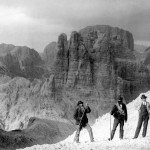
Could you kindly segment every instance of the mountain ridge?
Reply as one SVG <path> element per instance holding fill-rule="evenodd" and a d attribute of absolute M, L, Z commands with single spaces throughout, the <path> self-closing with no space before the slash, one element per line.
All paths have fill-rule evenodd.
<path fill-rule="evenodd" d="M 68 124 L 74 124 L 73 115 L 74 109 L 78 101 L 81 100 L 85 103 L 88 103 L 93 111 L 89 115 L 89 122 L 94 123 L 96 118 L 108 112 L 113 105 L 117 100 L 117 95 L 121 95 L 125 98 L 125 103 L 128 103 L 138 96 L 139 93 L 147 91 L 150 87 L 149 75 L 150 71 L 148 67 L 144 64 L 139 55 L 135 57 L 134 42 L 133 35 L 128 31 L 122 29 L 109 26 L 91 26 L 78 31 L 73 31 L 69 39 L 67 39 L 67 35 L 63 33 L 58 36 L 58 42 L 53 42 L 47 45 L 41 58 L 38 52 L 25 46 L 23 47 L 15 46 L 14 51 L 9 48 L 13 46 L 8 46 L 8 53 L 4 56 L 0 56 L 0 62 L 1 66 L 0 71 L 0 100 L 1 104 L 0 108 L 1 112 L 1 122 L 3 123 L 2 128 L 7 131 L 14 130 L 23 130 L 27 128 L 30 118 L 34 117 L 62 122 Z M 43 139 L 43 144 L 47 142 L 46 139 Z"/>

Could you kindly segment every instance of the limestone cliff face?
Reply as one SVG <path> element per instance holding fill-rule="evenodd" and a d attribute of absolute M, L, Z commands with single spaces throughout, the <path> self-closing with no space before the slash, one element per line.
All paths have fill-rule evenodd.
<path fill-rule="evenodd" d="M 71 33 L 70 39 L 67 43 L 67 37 L 65 34 L 61 34 L 58 38 L 58 48 L 57 59 L 55 63 L 55 69 L 54 73 L 55 83 L 56 89 L 60 89 L 56 94 L 56 100 L 58 94 L 60 99 L 71 97 L 75 102 L 79 99 L 89 103 L 94 107 L 97 107 L 94 113 L 98 115 L 107 110 L 115 103 L 116 97 L 120 94 L 124 97 L 127 103 L 134 98 L 141 92 L 149 89 L 149 72 L 147 68 L 142 64 L 138 63 L 134 54 L 134 42 L 133 37 L 131 33 L 122 29 L 102 25 L 102 26 L 87 27 L 83 29 L 78 32 L 75 31 Z M 64 97 L 64 90 L 66 95 Z"/>
<path fill-rule="evenodd" d="M 68 120 L 67 115 L 69 116 L 70 112 L 66 111 L 66 107 L 70 107 L 73 111 L 73 104 L 70 100 L 66 101 L 56 101 L 55 96 L 55 91 L 52 90 L 55 89 L 53 74 L 49 79 L 35 79 L 32 81 L 26 79 L 22 77 L 18 77 L 12 78 L 5 76 L 0 76 L 0 130 L 0 135 L 1 143 L 0 148 L 5 147 L 13 150 L 17 148 L 25 147 L 30 146 L 37 144 L 50 144 L 58 142 L 64 139 L 70 135 L 75 130 L 75 126 Z"/>
<path fill-rule="evenodd" d="M 1 75 L 0 79 L 1 83 L 0 84 L 0 96 L 1 94 L 0 101 L 1 105 L 0 106 L 0 125 L 2 129 L 9 130 L 20 129 L 24 129 L 27 127 L 30 117 L 36 117 L 44 119 L 53 120 L 61 122 L 68 122 L 66 117 L 64 116 L 66 115 L 65 108 L 67 104 L 67 101 L 62 101 L 60 102 L 55 100 L 55 88 L 53 75 L 48 79 L 41 80 L 37 79 L 36 79 L 31 82 L 31 81 L 21 77 L 16 77 L 12 79 L 9 77 L 6 78 L 6 76 L 2 77 Z M 69 107 L 73 107 L 73 102 L 69 101 Z M 71 112 L 67 112 L 68 114 Z"/>
<path fill-rule="evenodd" d="M 67 77 L 65 76 L 60 77 L 60 79 L 64 80 L 63 84 L 64 83 L 73 87 L 76 83 L 78 86 L 81 82 L 81 85 L 88 85 L 95 84 L 96 80 L 97 72 L 98 71 L 102 70 L 104 74 L 108 74 L 108 70 L 110 71 L 108 67 L 113 64 L 116 58 L 125 59 L 129 59 L 134 60 L 135 58 L 133 54 L 133 39 L 132 34 L 126 31 L 122 30 L 118 28 L 114 28 L 107 26 L 95 26 L 93 27 L 88 27 L 78 32 L 72 32 L 71 37 L 68 43 L 67 44 L 67 40 L 66 35 L 60 35 L 59 39 L 58 40 L 58 54 L 56 64 L 56 70 L 57 74 L 60 70 L 61 74 L 67 74 Z M 105 70 L 99 67 L 102 65 L 102 67 L 106 67 Z"/>

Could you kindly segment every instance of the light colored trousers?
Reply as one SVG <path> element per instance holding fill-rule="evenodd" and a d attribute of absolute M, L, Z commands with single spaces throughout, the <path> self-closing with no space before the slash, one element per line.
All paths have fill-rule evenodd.
<path fill-rule="evenodd" d="M 87 130 L 89 134 L 90 140 L 92 143 L 94 140 L 92 129 L 88 123 L 87 123 L 85 127 L 80 126 L 82 127 L 79 126 L 78 124 L 77 129 L 75 136 L 74 141 L 79 142 L 80 130 L 81 132 L 82 128 L 88 129 Z"/>

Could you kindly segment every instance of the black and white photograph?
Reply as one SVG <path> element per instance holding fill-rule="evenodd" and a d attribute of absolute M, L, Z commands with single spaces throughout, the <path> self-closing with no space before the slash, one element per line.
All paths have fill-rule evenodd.
<path fill-rule="evenodd" d="M 150 113 L 150 0 L 0 0 L 0 150 L 150 150 L 150 125 L 149 121 Z"/>

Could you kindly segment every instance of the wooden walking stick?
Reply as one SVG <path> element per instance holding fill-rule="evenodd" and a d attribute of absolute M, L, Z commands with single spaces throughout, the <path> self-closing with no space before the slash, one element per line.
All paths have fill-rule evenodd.
<path fill-rule="evenodd" d="M 110 115 L 110 141 L 111 139 L 111 113 Z"/>

